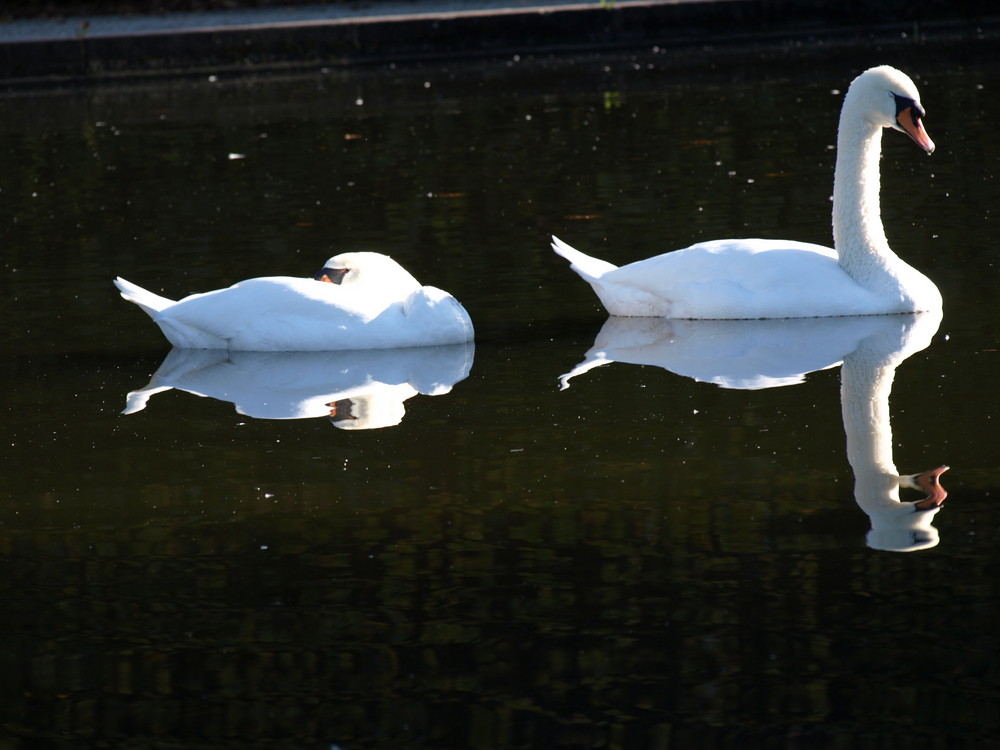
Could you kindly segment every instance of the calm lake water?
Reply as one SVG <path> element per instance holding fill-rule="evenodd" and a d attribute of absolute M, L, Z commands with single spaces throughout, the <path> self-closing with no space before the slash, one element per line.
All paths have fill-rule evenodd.
<path fill-rule="evenodd" d="M 706 50 L 367 68 L 296 76 L 170 81 L 0 96 L 4 436 L 0 523 L 2 747 L 588 748 L 989 747 L 1000 731 L 1000 593 L 998 260 L 1000 66 L 994 42 L 899 44 L 882 49 Z M 618 264 L 719 236 L 785 237 L 829 244 L 834 133 L 843 90 L 860 69 L 888 61 L 917 79 L 937 152 L 930 159 L 899 133 L 884 137 L 883 215 L 892 246 L 940 285 L 944 318 L 713 324 L 609 321 L 587 285 L 547 248 L 550 234 Z M 476 344 L 434 352 L 219 357 L 170 351 L 156 327 L 112 288 L 117 274 L 172 298 L 267 274 L 311 275 L 330 254 L 355 249 L 389 252 L 420 280 L 456 294 L 477 325 Z M 949 464 L 941 512 L 902 519 L 877 507 L 877 456 L 888 454 L 903 475 Z M 371 421 L 343 430 L 315 405 L 357 393 Z"/>

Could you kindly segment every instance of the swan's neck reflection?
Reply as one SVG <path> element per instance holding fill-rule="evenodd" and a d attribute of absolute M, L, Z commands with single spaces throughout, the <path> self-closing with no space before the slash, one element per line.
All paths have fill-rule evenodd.
<path fill-rule="evenodd" d="M 912 353 L 925 347 L 940 321 L 940 316 L 914 317 L 909 323 L 906 316 L 897 336 L 890 328 L 861 342 L 856 350 L 845 358 L 841 370 L 841 406 L 847 442 L 847 456 L 855 476 L 855 499 L 872 521 L 867 541 L 870 548 L 908 552 L 938 545 L 940 536 L 931 523 L 947 495 L 940 483 L 940 475 L 948 468 L 943 466 L 915 475 L 900 475 L 894 463 L 889 401 L 897 366 Z M 925 497 L 912 501 L 900 500 L 900 486 L 924 492 Z"/>

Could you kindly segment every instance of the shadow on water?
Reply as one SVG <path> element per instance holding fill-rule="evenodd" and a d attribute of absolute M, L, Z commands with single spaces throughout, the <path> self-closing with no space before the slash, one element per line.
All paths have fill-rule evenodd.
<path fill-rule="evenodd" d="M 932 44 L 830 55 L 788 50 L 772 60 L 717 61 L 709 50 L 676 67 L 661 53 L 375 69 L 298 77 L 25 93 L 0 99 L 3 362 L 6 420 L 0 542 L 4 586 L 2 730 L 10 747 L 125 745 L 363 747 L 841 747 L 865 740 L 969 747 L 995 738 L 997 581 L 996 426 L 993 262 L 998 68 L 991 56 Z M 930 161 L 886 141 L 882 207 L 891 244 L 940 285 L 946 301 L 944 321 L 847 321 L 826 331 L 705 326 L 657 323 L 614 340 L 590 291 L 547 248 L 553 232 L 619 264 L 704 238 L 755 235 L 827 243 L 838 95 L 855 71 L 873 62 L 893 62 L 918 76 L 937 151 Z M 404 363 L 238 356 L 203 364 L 167 351 L 155 325 L 120 299 L 110 280 L 119 274 L 173 299 L 257 275 L 307 275 L 334 250 L 379 250 L 463 302 L 476 324 L 475 352 Z M 952 465 L 944 509 L 917 513 L 895 467 L 912 472 L 942 460 Z M 319 415 L 372 391 L 393 396 L 376 429 L 336 430 Z M 567 392 L 558 381 L 591 348 Z M 926 546 L 906 556 L 882 549 Z"/>

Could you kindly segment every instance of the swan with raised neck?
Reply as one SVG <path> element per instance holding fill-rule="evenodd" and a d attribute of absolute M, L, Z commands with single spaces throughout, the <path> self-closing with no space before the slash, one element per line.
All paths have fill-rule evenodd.
<path fill-rule="evenodd" d="M 709 241 L 619 267 L 587 255 L 553 237 L 553 250 L 571 262 L 571 268 L 590 284 L 609 313 L 614 316 L 721 319 L 826 317 L 907 313 L 940 310 L 941 294 L 931 280 L 899 258 L 890 248 L 882 225 L 879 197 L 882 129 L 889 128 L 908 134 L 927 154 L 935 149 L 921 122 L 925 113 L 915 85 L 905 74 L 887 65 L 866 70 L 852 82 L 845 97 L 839 121 L 832 219 L 835 250 L 806 242 L 768 239 L 733 239 Z"/>
<path fill-rule="evenodd" d="M 883 128 L 891 128 L 906 133 L 929 155 L 936 149 L 921 123 L 924 113 L 916 87 L 908 76 L 889 66 L 879 66 L 865 71 L 852 82 L 845 97 L 839 120 L 832 217 L 834 244 L 842 268 L 859 284 L 878 294 L 898 294 L 913 301 L 908 311 L 926 311 L 940 306 L 940 295 L 932 282 L 903 261 L 889 247 L 881 218 L 879 166 Z"/>

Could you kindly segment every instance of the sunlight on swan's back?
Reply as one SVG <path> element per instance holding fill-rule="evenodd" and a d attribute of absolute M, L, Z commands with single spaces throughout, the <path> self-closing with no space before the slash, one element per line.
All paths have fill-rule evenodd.
<path fill-rule="evenodd" d="M 941 295 L 932 281 L 898 257 L 889 247 L 881 223 L 879 201 L 879 164 L 882 129 L 889 127 L 906 133 L 929 154 L 935 149 L 922 124 L 923 111 L 915 85 L 905 74 L 888 66 L 868 70 L 853 81 L 844 101 L 838 130 L 833 212 L 835 250 L 808 243 L 786 240 L 740 239 L 710 241 L 620 267 L 588 256 L 553 236 L 552 250 L 571 262 L 571 267 L 592 286 L 610 315 L 699 319 L 791 318 L 906 313 L 941 309 Z"/>

